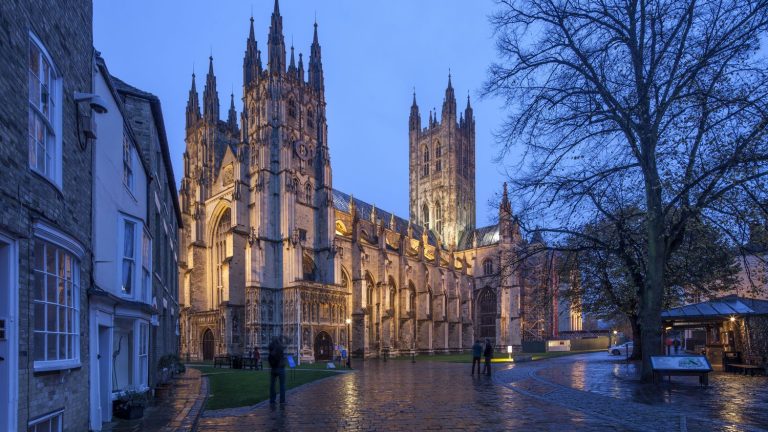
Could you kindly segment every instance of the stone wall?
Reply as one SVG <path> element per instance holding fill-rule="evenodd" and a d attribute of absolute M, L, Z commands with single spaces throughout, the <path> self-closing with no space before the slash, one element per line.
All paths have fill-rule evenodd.
<path fill-rule="evenodd" d="M 4 95 L 0 108 L 0 231 L 19 240 L 19 362 L 18 431 L 25 431 L 30 420 L 60 409 L 64 409 L 64 430 L 88 430 L 88 385 L 88 348 L 87 303 L 91 269 L 91 188 L 92 178 L 90 145 L 82 148 L 78 140 L 76 124 L 76 106 L 73 97 L 75 91 L 91 92 L 92 86 L 92 3 L 85 0 L 64 0 L 53 3 L 41 0 L 7 0 L 0 3 L 0 94 Z M 80 265 L 80 368 L 42 373 L 33 371 L 33 338 L 31 332 L 34 320 L 31 294 L 33 255 L 32 240 L 32 226 L 37 220 L 44 221 L 77 240 L 86 251 Z M 62 80 L 62 95 L 63 181 L 61 189 L 30 170 L 28 162 L 28 118 L 29 112 L 27 59 L 31 32 L 38 38 L 49 53 Z M 80 107 L 87 110 L 87 103 Z"/>

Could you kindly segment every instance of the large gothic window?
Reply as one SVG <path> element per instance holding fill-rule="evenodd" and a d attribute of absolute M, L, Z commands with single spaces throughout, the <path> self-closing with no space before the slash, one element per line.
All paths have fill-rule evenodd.
<path fill-rule="evenodd" d="M 441 207 L 439 202 L 438 201 L 435 205 L 434 209 L 435 213 L 435 219 L 434 223 L 435 229 L 437 233 L 441 238 L 442 236 L 442 231 L 443 227 L 442 222 L 442 214 Z"/>
<path fill-rule="evenodd" d="M 479 334 L 481 338 L 488 338 L 495 339 L 496 321 L 496 297 L 492 290 L 488 287 L 486 287 L 480 293 L 478 302 L 479 308 L 478 312 Z"/>
<path fill-rule="evenodd" d="M 428 176 L 429 174 L 429 165 L 430 157 L 429 150 L 428 146 L 424 146 L 423 153 L 423 169 L 422 176 Z"/>
<path fill-rule="evenodd" d="M 316 278 L 316 267 L 311 257 L 306 253 L 303 256 L 302 268 L 303 270 L 303 279 L 309 281 L 314 281 Z"/>
<path fill-rule="evenodd" d="M 433 311 L 432 310 L 433 306 L 432 303 L 433 299 L 433 295 L 432 291 L 430 287 L 427 288 L 426 314 L 431 315 Z"/>
<path fill-rule="evenodd" d="M 231 214 L 230 209 L 226 209 L 219 219 L 214 236 L 214 259 L 216 294 L 215 301 L 215 305 L 219 304 L 223 301 L 224 277 L 224 266 L 227 255 L 227 235 L 231 226 Z"/>
<path fill-rule="evenodd" d="M 429 229 L 430 223 L 429 213 L 429 209 L 426 203 L 425 203 L 422 208 L 422 217 L 424 225 L 425 226 Z"/>
<path fill-rule="evenodd" d="M 435 154 L 436 159 L 435 164 L 435 171 L 439 173 L 442 169 L 442 147 L 440 142 L 438 141 L 436 145 Z"/>
<path fill-rule="evenodd" d="M 309 129 L 314 129 L 315 124 L 315 120 L 313 108 L 309 108 L 307 112 L 307 125 Z"/>
<path fill-rule="evenodd" d="M 312 202 L 312 185 L 308 182 L 305 187 L 305 200 L 308 205 L 313 203 Z"/>
<path fill-rule="evenodd" d="M 290 99 L 288 103 L 288 114 L 290 118 L 294 119 L 297 117 L 297 113 L 296 102 L 292 99 Z"/>

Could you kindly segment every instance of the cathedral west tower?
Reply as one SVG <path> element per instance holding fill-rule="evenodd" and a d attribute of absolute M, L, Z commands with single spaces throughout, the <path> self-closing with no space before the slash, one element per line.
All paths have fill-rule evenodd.
<path fill-rule="evenodd" d="M 415 93 L 409 119 L 410 219 L 419 225 L 431 230 L 447 248 L 455 248 L 464 234 L 473 231 L 475 226 L 475 121 L 469 99 L 463 113 L 457 115 L 457 104 L 449 73 L 448 83 L 444 97 L 440 120 L 437 113 L 430 111 L 427 127 L 422 128 L 420 113 Z"/>

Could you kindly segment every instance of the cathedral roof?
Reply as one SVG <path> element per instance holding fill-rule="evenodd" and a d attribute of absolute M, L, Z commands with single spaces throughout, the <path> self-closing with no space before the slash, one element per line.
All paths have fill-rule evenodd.
<path fill-rule="evenodd" d="M 478 228 L 473 231 L 464 232 L 459 241 L 457 246 L 457 250 L 462 250 L 471 249 L 474 247 L 480 247 L 489 246 L 498 243 L 500 239 L 499 226 L 497 224 L 487 226 Z M 475 246 L 475 239 L 477 239 Z"/>
<path fill-rule="evenodd" d="M 349 212 L 350 199 L 354 201 L 359 218 L 370 221 L 374 206 L 366 202 L 353 197 L 343 192 L 333 189 L 333 200 L 334 206 L 337 210 Z M 395 231 L 406 236 L 409 222 L 408 220 L 376 207 L 375 206 L 376 218 L 381 220 L 384 225 L 388 227 L 392 216 L 394 216 L 395 224 Z M 423 234 L 423 227 L 419 226 L 415 224 L 411 224 L 412 234 L 413 238 L 420 238 Z M 431 230 L 428 233 L 428 243 L 431 245 L 437 245 L 437 238 Z"/>

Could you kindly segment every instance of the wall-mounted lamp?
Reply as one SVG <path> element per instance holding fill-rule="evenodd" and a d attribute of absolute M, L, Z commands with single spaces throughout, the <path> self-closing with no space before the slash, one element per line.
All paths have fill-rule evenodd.
<path fill-rule="evenodd" d="M 106 101 L 97 94 L 80 92 L 74 92 L 74 99 L 76 103 L 88 101 L 90 106 L 95 112 L 99 114 L 103 114 L 108 112 L 107 105 Z"/>
<path fill-rule="evenodd" d="M 74 92 L 74 98 L 76 105 L 76 112 L 78 135 L 78 140 L 82 149 L 84 150 L 88 141 L 96 138 L 96 130 L 95 125 L 90 115 L 86 115 L 80 112 L 80 103 L 88 101 L 90 109 L 99 114 L 103 114 L 108 112 L 106 101 L 97 94 L 80 92 Z M 81 140 L 83 135 L 86 141 Z"/>

